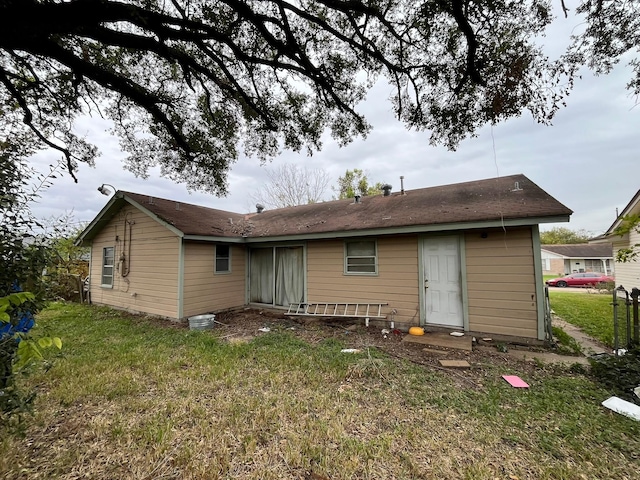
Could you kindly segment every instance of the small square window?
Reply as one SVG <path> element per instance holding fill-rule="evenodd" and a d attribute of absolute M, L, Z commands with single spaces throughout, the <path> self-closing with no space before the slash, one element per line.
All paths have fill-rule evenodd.
<path fill-rule="evenodd" d="M 215 273 L 230 273 L 231 269 L 230 262 L 230 245 L 216 245 L 215 252 Z"/>
<path fill-rule="evenodd" d="M 113 287 L 114 261 L 114 247 L 103 247 L 102 265 L 101 286 L 106 287 Z"/>
<path fill-rule="evenodd" d="M 365 240 L 363 241 L 354 241 L 345 243 L 345 274 L 373 275 L 377 274 L 377 250 L 375 240 Z"/>

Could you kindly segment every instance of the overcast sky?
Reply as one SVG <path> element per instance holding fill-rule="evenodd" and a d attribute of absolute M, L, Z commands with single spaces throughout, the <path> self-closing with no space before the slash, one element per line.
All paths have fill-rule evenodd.
<path fill-rule="evenodd" d="M 94 168 L 80 164 L 77 184 L 67 175 L 57 179 L 32 209 L 38 218 L 45 218 L 73 211 L 75 222 L 90 221 L 109 200 L 96 190 L 104 182 L 119 189 L 237 212 L 254 211 L 253 203 L 249 197 L 266 181 L 265 170 L 286 162 L 323 168 L 330 174 L 333 186 L 346 169 L 360 168 L 366 172 L 370 181 L 391 183 L 395 192 L 400 188 L 399 176 L 403 175 L 406 190 L 522 173 L 573 211 L 570 224 L 542 225 L 543 231 L 557 225 L 586 230 L 596 235 L 606 230 L 615 219 L 616 208 L 621 210 L 640 188 L 639 157 L 640 107 L 624 87 L 631 77 L 631 68 L 621 64 L 608 76 L 595 77 L 585 70 L 567 101 L 568 106 L 557 113 L 552 126 L 537 125 L 528 114 L 494 127 L 485 126 L 476 138 L 464 140 L 455 152 L 429 145 L 429 132 L 409 131 L 393 116 L 388 98 L 392 88 L 379 83 L 359 107 L 374 127 L 366 139 L 358 139 L 346 147 L 338 148 L 327 135 L 323 150 L 312 157 L 285 152 L 270 164 L 262 167 L 257 159 L 243 158 L 233 165 L 229 175 L 229 196 L 221 198 L 195 192 L 190 194 L 184 186 L 159 177 L 157 170 L 145 181 L 123 169 L 124 154 L 118 150 L 118 140 L 107 133 L 109 122 L 99 119 L 84 119 L 77 129 L 97 145 L 102 153 Z M 551 51 L 559 50 L 576 20 L 561 20 L 545 41 Z M 59 154 L 44 152 L 32 158 L 32 165 L 42 171 L 59 158 Z M 325 199 L 330 199 L 333 192 L 328 188 Z"/>

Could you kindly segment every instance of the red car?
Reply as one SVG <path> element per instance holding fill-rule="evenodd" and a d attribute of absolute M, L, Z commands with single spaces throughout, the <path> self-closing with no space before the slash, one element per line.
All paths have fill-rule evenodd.
<path fill-rule="evenodd" d="M 562 277 L 549 280 L 545 283 L 549 286 L 566 287 L 595 286 L 602 283 L 612 282 L 616 281 L 613 277 L 604 275 L 600 273 L 576 273 Z"/>

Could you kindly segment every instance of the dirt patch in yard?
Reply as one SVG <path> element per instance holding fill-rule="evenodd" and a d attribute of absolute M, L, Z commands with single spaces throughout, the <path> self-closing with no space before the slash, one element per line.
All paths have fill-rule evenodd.
<path fill-rule="evenodd" d="M 376 348 L 393 357 L 405 360 L 434 369 L 452 372 L 470 386 L 481 386 L 483 366 L 502 366 L 511 370 L 517 365 L 518 370 L 525 372 L 539 369 L 542 363 L 534 361 L 536 353 L 544 354 L 552 351 L 541 348 L 499 344 L 480 340 L 474 346 L 473 351 L 468 351 L 416 344 L 401 341 L 407 333 L 396 330 L 383 334 L 383 328 L 375 326 L 365 327 L 362 320 L 342 318 L 289 317 L 280 312 L 269 310 L 248 309 L 241 311 L 220 313 L 215 316 L 216 324 L 212 332 L 228 343 L 242 343 L 251 341 L 255 337 L 273 332 L 288 332 L 310 344 L 316 344 L 331 339 L 339 340 L 345 348 L 362 350 L 365 354 L 367 348 Z M 471 364 L 471 369 L 455 369 L 442 367 L 439 360 L 465 360 Z M 514 351 L 527 353 L 527 361 L 513 355 Z M 579 357 L 563 357 L 567 364 L 571 364 L 573 359 Z M 502 352 L 497 349 L 506 347 L 509 352 Z M 178 324 L 180 328 L 188 328 L 187 324 Z"/>

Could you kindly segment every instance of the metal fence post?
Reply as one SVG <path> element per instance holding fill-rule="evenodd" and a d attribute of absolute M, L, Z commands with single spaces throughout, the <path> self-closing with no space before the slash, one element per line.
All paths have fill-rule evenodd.
<path fill-rule="evenodd" d="M 625 294 L 626 298 L 625 299 L 626 321 L 626 348 L 630 350 L 632 343 L 631 317 L 631 308 L 632 302 L 629 292 L 625 290 Z"/>
<path fill-rule="evenodd" d="M 633 321 L 634 333 L 633 337 L 634 339 L 634 343 L 637 347 L 640 343 L 640 333 L 639 310 L 639 305 L 640 289 L 634 287 L 632 290 L 630 295 L 633 301 Z"/>
<path fill-rule="evenodd" d="M 618 290 L 622 290 L 623 288 L 621 284 L 618 288 L 614 288 L 612 294 L 613 298 L 612 299 L 613 310 L 614 330 L 614 351 L 615 355 L 618 355 L 619 346 L 618 325 L 618 309 L 617 294 Z"/>

